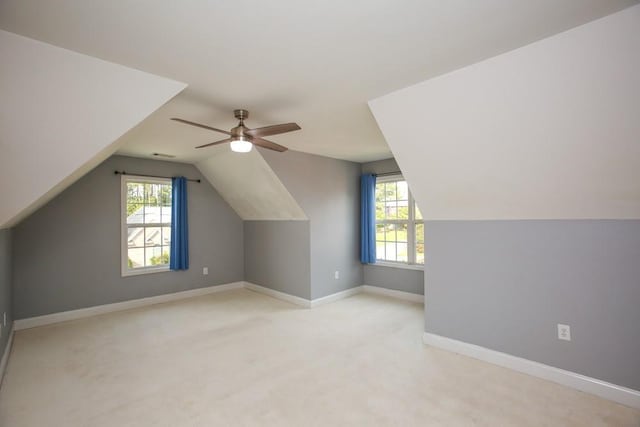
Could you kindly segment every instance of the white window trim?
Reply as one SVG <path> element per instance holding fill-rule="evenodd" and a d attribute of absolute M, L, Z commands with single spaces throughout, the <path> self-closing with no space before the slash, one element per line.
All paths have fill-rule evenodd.
<path fill-rule="evenodd" d="M 157 273 L 170 271 L 169 265 L 146 267 L 142 267 L 134 269 L 129 269 L 128 264 L 128 241 L 127 239 L 128 233 L 126 209 L 127 201 L 127 183 L 132 181 L 136 182 L 145 181 L 143 182 L 166 184 L 171 182 L 171 178 L 153 178 L 144 176 L 132 175 L 122 175 L 121 178 L 121 239 L 121 273 L 122 277 L 134 276 L 139 275 Z"/>
<path fill-rule="evenodd" d="M 411 264 L 400 262 L 384 261 L 380 260 L 376 260 L 376 263 L 372 264 L 367 264 L 367 265 L 387 267 L 402 269 L 411 270 L 415 270 L 424 271 L 424 264 Z"/>
<path fill-rule="evenodd" d="M 376 259 L 375 265 L 405 269 L 418 270 L 424 270 L 424 264 L 416 263 L 416 259 L 415 224 L 424 224 L 424 219 L 418 220 L 415 219 L 415 198 L 414 200 L 410 187 L 408 190 L 409 216 L 410 220 L 388 220 L 387 223 L 403 223 L 407 222 L 407 247 L 412 248 L 408 253 L 408 262 L 382 260 Z M 401 181 L 406 181 L 402 174 L 396 174 L 394 175 L 387 175 L 376 179 L 376 184 L 381 183 Z"/>

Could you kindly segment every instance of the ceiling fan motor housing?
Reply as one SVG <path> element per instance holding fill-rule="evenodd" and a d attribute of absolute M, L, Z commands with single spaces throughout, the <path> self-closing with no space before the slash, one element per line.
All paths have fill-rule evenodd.
<path fill-rule="evenodd" d="M 235 111 L 234 109 L 234 117 L 242 121 L 248 118 L 249 114 L 248 110 L 240 109 L 236 109 Z"/>
<path fill-rule="evenodd" d="M 241 140 L 251 140 L 251 137 L 245 136 L 244 131 L 247 129 L 244 125 L 243 120 L 247 118 L 249 114 L 248 110 L 241 109 L 235 109 L 234 114 L 235 118 L 239 120 L 240 122 L 237 127 L 231 128 L 231 134 L 233 138 Z"/>

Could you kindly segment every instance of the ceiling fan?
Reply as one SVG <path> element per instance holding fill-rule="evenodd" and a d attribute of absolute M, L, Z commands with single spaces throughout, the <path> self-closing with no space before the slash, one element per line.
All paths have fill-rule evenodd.
<path fill-rule="evenodd" d="M 244 126 L 244 120 L 248 118 L 249 112 L 243 109 L 236 109 L 233 114 L 239 121 L 239 125 L 228 131 L 223 130 L 179 118 L 171 118 L 171 120 L 198 127 L 222 133 L 228 135 L 228 138 L 199 146 L 194 148 L 201 148 L 230 142 L 231 150 L 237 152 L 249 152 L 254 145 L 280 152 L 285 152 L 288 148 L 264 139 L 261 137 L 280 134 L 302 129 L 295 123 L 288 123 L 251 129 Z"/>

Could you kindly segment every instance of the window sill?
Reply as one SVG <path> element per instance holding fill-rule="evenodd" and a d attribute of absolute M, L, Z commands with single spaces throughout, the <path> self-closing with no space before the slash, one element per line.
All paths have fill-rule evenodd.
<path fill-rule="evenodd" d="M 378 266 L 396 268 L 402 269 L 413 270 L 424 271 L 424 265 L 418 264 L 409 264 L 395 263 L 379 261 L 373 264 L 367 264 L 365 265 Z"/>
<path fill-rule="evenodd" d="M 168 266 L 164 266 L 160 267 L 138 268 L 140 269 L 122 271 L 122 277 L 136 276 L 140 275 L 167 272 L 171 271 Z"/>

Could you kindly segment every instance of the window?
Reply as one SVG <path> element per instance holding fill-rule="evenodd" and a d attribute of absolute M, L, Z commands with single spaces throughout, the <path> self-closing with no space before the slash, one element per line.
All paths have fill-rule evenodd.
<path fill-rule="evenodd" d="M 410 192 L 406 181 L 399 176 L 378 178 L 376 185 L 376 257 L 378 261 L 416 265 L 424 265 L 424 227 L 422 215 Z"/>
<path fill-rule="evenodd" d="M 169 270 L 171 229 L 172 199 L 172 185 L 170 179 L 158 178 L 151 178 L 123 175 L 122 180 L 122 276 Z"/>

